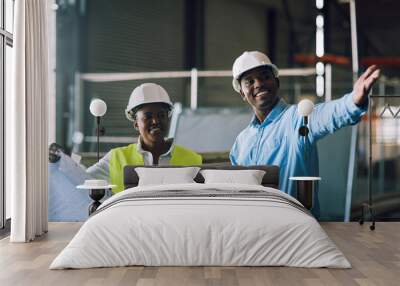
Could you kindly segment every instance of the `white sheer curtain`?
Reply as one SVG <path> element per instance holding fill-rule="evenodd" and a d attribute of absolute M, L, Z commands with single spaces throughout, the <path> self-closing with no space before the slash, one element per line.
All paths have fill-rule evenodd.
<path fill-rule="evenodd" d="M 6 146 L 7 153 L 6 162 L 11 174 L 8 185 L 11 189 L 12 210 L 11 215 L 11 233 L 10 242 L 25 242 L 30 241 L 46 232 L 48 228 L 47 214 L 48 210 L 47 173 L 47 163 L 48 153 L 47 148 L 48 102 L 48 48 L 46 14 L 47 10 L 47 0 L 17 0 L 15 4 L 15 10 L 14 57 L 15 61 L 13 77 L 14 92 L 10 104 L 9 132 L 10 138 L 7 139 Z"/>

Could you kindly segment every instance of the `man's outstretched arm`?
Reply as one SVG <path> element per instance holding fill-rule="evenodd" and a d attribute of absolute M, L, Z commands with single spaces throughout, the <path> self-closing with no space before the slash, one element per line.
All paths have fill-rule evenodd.
<path fill-rule="evenodd" d="M 310 140 L 312 141 L 320 139 L 326 135 L 334 132 L 342 127 L 358 123 L 367 110 L 368 104 L 368 95 L 372 86 L 380 76 L 380 70 L 375 66 L 371 66 L 363 73 L 355 83 L 353 87 L 353 91 L 339 99 L 327 103 L 317 104 L 310 116 L 310 121 L 309 125 L 310 129 Z"/>

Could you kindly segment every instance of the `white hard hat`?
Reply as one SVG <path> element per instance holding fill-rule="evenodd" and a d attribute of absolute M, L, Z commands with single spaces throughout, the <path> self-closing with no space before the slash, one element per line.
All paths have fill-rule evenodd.
<path fill-rule="evenodd" d="M 232 70 L 233 78 L 232 84 L 235 91 L 240 92 L 241 88 L 240 87 L 239 79 L 242 74 L 252 69 L 262 66 L 266 66 L 271 67 L 273 73 L 275 77 L 279 76 L 278 68 L 272 63 L 268 56 L 263 53 L 256 51 L 246 51 L 234 61 Z"/>
<path fill-rule="evenodd" d="M 168 94 L 164 88 L 159 85 L 152 83 L 144 83 L 134 89 L 130 96 L 129 101 L 127 107 L 125 111 L 126 116 L 130 121 L 134 121 L 134 114 L 131 113 L 132 109 L 144 104 L 155 103 L 164 103 L 172 108 L 173 106 Z"/>

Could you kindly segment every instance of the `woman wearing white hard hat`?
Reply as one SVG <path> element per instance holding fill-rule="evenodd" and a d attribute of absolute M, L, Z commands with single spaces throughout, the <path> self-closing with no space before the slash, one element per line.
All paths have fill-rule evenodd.
<path fill-rule="evenodd" d="M 68 221 L 85 220 L 88 212 L 84 206 L 91 201 L 85 192 L 77 192 L 74 188 L 78 185 L 84 189 L 88 188 L 93 189 L 92 185 L 87 183 L 91 181 L 99 182 L 104 181 L 111 184 L 101 187 L 108 188 L 112 185 L 117 185 L 111 189 L 115 193 L 123 190 L 123 171 L 125 165 L 172 165 L 181 166 L 202 164 L 202 157 L 193 151 L 173 143 L 172 139 L 166 138 L 170 121 L 172 104 L 166 91 L 159 85 L 152 83 L 145 83 L 134 89 L 130 97 L 125 113 L 128 119 L 132 121 L 133 127 L 139 131 L 140 136 L 137 144 L 131 144 L 127 146 L 113 149 L 106 154 L 99 162 L 85 170 L 62 150 L 62 147 L 56 144 L 51 144 L 49 151 L 49 204 L 49 219 L 59 221 Z"/>
<path fill-rule="evenodd" d="M 167 92 L 159 85 L 152 83 L 144 83 L 134 89 L 130 97 L 125 113 L 128 120 L 132 121 L 134 127 L 140 134 L 137 144 L 131 144 L 127 146 L 113 149 L 109 152 L 96 164 L 86 171 L 96 177 L 101 177 L 106 178 L 114 185 L 118 186 L 112 190 L 115 193 L 123 190 L 123 170 L 126 165 L 174 165 L 178 166 L 193 165 L 202 165 L 202 157 L 193 151 L 179 145 L 173 144 L 173 140 L 166 138 L 169 128 L 172 108 L 173 106 Z"/>

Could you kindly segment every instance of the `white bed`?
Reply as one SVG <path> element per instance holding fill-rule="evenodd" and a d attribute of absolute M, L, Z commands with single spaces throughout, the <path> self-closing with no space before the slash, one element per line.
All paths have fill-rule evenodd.
<path fill-rule="evenodd" d="M 157 186 L 145 186 L 131 188 L 111 197 L 100 206 L 97 212 L 87 220 L 73 239 L 51 264 L 50 269 L 107 267 L 135 265 L 158 266 L 275 266 L 350 268 L 350 263 L 327 235 L 316 220 L 295 199 L 276 189 L 261 186 L 236 184 L 203 184 L 194 183 Z"/>

